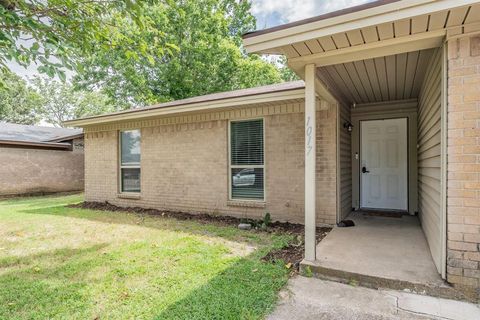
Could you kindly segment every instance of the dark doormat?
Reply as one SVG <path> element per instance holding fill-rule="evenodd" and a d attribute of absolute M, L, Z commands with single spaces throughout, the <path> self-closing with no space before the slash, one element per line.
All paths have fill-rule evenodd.
<path fill-rule="evenodd" d="M 406 212 L 396 211 L 373 211 L 367 210 L 369 211 L 364 210 L 360 210 L 355 212 L 365 216 L 382 217 L 397 218 L 401 218 L 402 216 L 407 214 Z"/>

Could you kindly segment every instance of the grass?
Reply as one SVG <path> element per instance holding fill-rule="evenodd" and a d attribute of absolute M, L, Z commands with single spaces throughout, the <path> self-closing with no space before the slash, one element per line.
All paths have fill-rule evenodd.
<path fill-rule="evenodd" d="M 232 227 L 222 227 L 160 217 L 155 217 L 119 212 L 107 212 L 65 207 L 83 200 L 81 195 L 22 198 L 0 201 L 0 302 L 0 319 L 243 319 L 262 319 L 274 306 L 278 292 L 287 281 L 288 272 L 283 263 L 265 263 L 260 260 L 270 249 L 282 247 L 290 240 L 290 236 L 242 231 Z"/>

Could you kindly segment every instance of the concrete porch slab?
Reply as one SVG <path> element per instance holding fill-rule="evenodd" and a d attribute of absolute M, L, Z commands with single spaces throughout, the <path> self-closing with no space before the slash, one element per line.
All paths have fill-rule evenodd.
<path fill-rule="evenodd" d="M 406 215 L 399 217 L 392 217 L 370 216 L 352 212 L 348 219 L 355 221 L 355 226 L 347 228 L 334 228 L 317 246 L 317 260 L 313 262 L 303 261 L 300 268 L 305 271 L 306 266 L 316 277 L 344 282 L 354 281 L 365 286 L 375 288 L 389 288 L 399 290 L 407 289 L 417 292 L 436 296 L 452 298 L 465 298 L 442 280 L 434 264 L 424 235 L 417 217 Z"/>

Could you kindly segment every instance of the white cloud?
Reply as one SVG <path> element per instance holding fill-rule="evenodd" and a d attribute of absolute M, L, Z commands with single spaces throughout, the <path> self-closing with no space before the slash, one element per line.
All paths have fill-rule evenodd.
<path fill-rule="evenodd" d="M 321 1 L 319 2 L 323 4 L 323 8 L 324 12 L 329 12 L 351 7 L 363 4 L 368 2 L 372 2 L 374 0 L 339 0 L 331 1 L 333 0 L 328 0 L 326 1 Z"/>
<path fill-rule="evenodd" d="M 259 28 L 270 27 L 290 22 L 296 21 L 315 16 L 325 13 L 338 10 L 373 1 L 371 0 L 299 0 L 252 0 L 252 12 L 257 18 L 257 27 Z"/>
<path fill-rule="evenodd" d="M 309 16 L 315 8 L 315 0 L 310 0 L 304 1 L 299 5 L 299 1 L 293 0 L 254 0 L 252 4 L 252 13 L 255 15 L 261 15 L 265 16 L 270 15 L 278 15 L 278 17 L 284 21 L 289 22 L 299 20 Z"/>

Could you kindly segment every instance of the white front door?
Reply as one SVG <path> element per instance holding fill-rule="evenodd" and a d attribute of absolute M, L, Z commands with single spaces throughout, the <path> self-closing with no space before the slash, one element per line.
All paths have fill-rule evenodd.
<path fill-rule="evenodd" d="M 407 137 L 407 118 L 400 119 L 394 119 L 363 121 L 361 123 L 361 146 L 360 177 L 361 183 L 361 208 L 408 210 L 408 160 Z"/>

